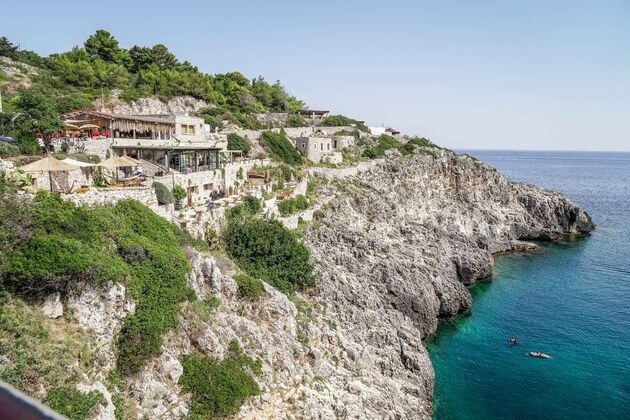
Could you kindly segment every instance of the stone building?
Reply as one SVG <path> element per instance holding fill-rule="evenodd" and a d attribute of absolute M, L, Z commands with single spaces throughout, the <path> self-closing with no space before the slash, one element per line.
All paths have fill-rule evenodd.
<path fill-rule="evenodd" d="M 353 136 L 308 136 L 306 137 L 298 137 L 294 139 L 296 149 L 305 157 L 315 163 L 323 161 L 327 161 L 331 163 L 337 163 L 341 162 L 341 154 L 338 152 L 342 149 L 353 145 L 355 140 Z"/>

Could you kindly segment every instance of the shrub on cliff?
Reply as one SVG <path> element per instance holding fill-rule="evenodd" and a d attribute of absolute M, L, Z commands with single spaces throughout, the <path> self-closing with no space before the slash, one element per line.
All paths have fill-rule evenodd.
<path fill-rule="evenodd" d="M 184 357 L 182 363 L 184 372 L 178 381 L 184 390 L 192 393 L 191 407 L 188 415 L 192 418 L 219 418 L 234 415 L 248 398 L 259 394 L 260 390 L 258 385 L 247 369 L 248 368 L 257 376 L 261 371 L 261 361 L 255 361 L 243 354 L 236 340 L 229 343 L 228 355 L 221 361 L 196 354 L 191 354 Z"/>
<path fill-rule="evenodd" d="M 244 138 L 235 133 L 231 133 L 227 135 L 228 145 L 228 150 L 237 150 L 241 151 L 245 155 L 251 151 L 251 147 L 248 141 Z"/>
<path fill-rule="evenodd" d="M 330 127 L 353 126 L 361 131 L 368 132 L 369 130 L 365 124 L 356 120 L 350 118 L 342 115 L 333 115 L 324 118 L 321 123 L 320 126 Z"/>
<path fill-rule="evenodd" d="M 264 286 L 261 280 L 252 277 L 246 274 L 238 274 L 233 277 L 238 285 L 238 289 L 237 293 L 240 298 L 242 298 L 254 301 L 259 299 L 264 293 Z"/>
<path fill-rule="evenodd" d="M 307 121 L 302 117 L 299 115 L 295 114 L 291 114 L 288 116 L 287 123 L 287 127 L 305 127 L 309 125 Z"/>
<path fill-rule="evenodd" d="M 309 204 L 305 196 L 301 195 L 297 195 L 296 197 L 288 199 L 283 200 L 278 203 L 278 209 L 282 216 L 287 216 L 307 209 Z"/>
<path fill-rule="evenodd" d="M 72 387 L 58 387 L 50 390 L 44 402 L 51 408 L 60 414 L 72 420 L 83 420 L 88 418 L 93 407 L 99 404 L 105 404 L 105 398 L 101 393 L 94 391 L 85 394 Z"/>
<path fill-rule="evenodd" d="M 260 143 L 274 159 L 291 165 L 299 165 L 304 163 L 304 159 L 301 155 L 283 133 L 276 133 L 269 131 L 264 131 L 259 139 Z"/>
<path fill-rule="evenodd" d="M 376 143 L 373 147 L 369 147 L 364 150 L 363 156 L 371 159 L 380 158 L 384 156 L 386 151 L 392 149 L 397 148 L 399 145 L 398 141 L 393 137 L 387 134 L 383 134 L 376 138 Z"/>
<path fill-rule="evenodd" d="M 228 223 L 222 234 L 228 254 L 232 257 L 245 272 L 252 276 L 263 280 L 285 293 L 291 293 L 297 290 L 304 290 L 314 285 L 314 280 L 310 258 L 310 253 L 307 247 L 298 241 L 297 237 L 279 222 L 274 220 L 259 220 L 250 218 L 242 220 L 234 220 Z"/>
<path fill-rule="evenodd" d="M 157 200 L 160 205 L 171 204 L 174 200 L 173 196 L 170 190 L 163 183 L 159 182 L 153 182 L 152 186 L 155 192 Z"/>

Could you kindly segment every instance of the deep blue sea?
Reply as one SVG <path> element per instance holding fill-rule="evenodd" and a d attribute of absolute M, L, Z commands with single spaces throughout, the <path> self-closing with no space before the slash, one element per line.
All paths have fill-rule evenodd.
<path fill-rule="evenodd" d="M 471 313 L 441 324 L 435 337 L 427 343 L 435 370 L 434 415 L 436 419 L 534 419 L 630 419 L 630 153 L 465 151 L 495 167 L 508 178 L 563 192 L 590 214 L 598 227 L 591 237 L 571 239 L 558 244 L 542 243 L 543 252 L 496 256 L 493 281 L 478 284 L 471 289 L 474 301 Z M 541 351 L 554 357 L 549 360 L 527 357 L 526 351 Z M 520 340 L 521 346 L 511 347 L 506 342 L 512 334 Z"/>

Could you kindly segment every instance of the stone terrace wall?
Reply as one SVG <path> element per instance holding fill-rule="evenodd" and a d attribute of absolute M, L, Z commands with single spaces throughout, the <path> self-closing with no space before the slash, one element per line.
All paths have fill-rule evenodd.
<path fill-rule="evenodd" d="M 115 204 L 119 201 L 126 199 L 134 199 L 150 207 L 158 206 L 156 195 L 152 187 L 147 186 L 141 187 L 111 188 L 102 189 L 92 187 L 88 192 L 82 193 L 78 193 L 62 196 L 67 200 L 79 205 L 85 204 L 89 206 L 98 205 L 104 205 Z"/>
<path fill-rule="evenodd" d="M 107 158 L 107 152 L 110 151 L 111 156 L 111 147 L 113 140 L 110 138 L 99 138 L 95 139 L 91 139 L 84 141 L 78 141 L 70 142 L 69 153 L 77 153 L 79 152 L 98 156 L 103 160 Z"/>

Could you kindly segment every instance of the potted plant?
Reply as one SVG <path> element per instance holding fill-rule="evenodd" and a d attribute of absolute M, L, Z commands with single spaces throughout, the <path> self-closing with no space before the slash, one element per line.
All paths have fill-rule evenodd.
<path fill-rule="evenodd" d="M 181 200 L 182 201 L 187 195 L 187 193 L 185 189 L 179 185 L 177 185 L 173 187 L 171 192 L 175 203 L 175 208 L 179 210 L 182 206 Z"/>

